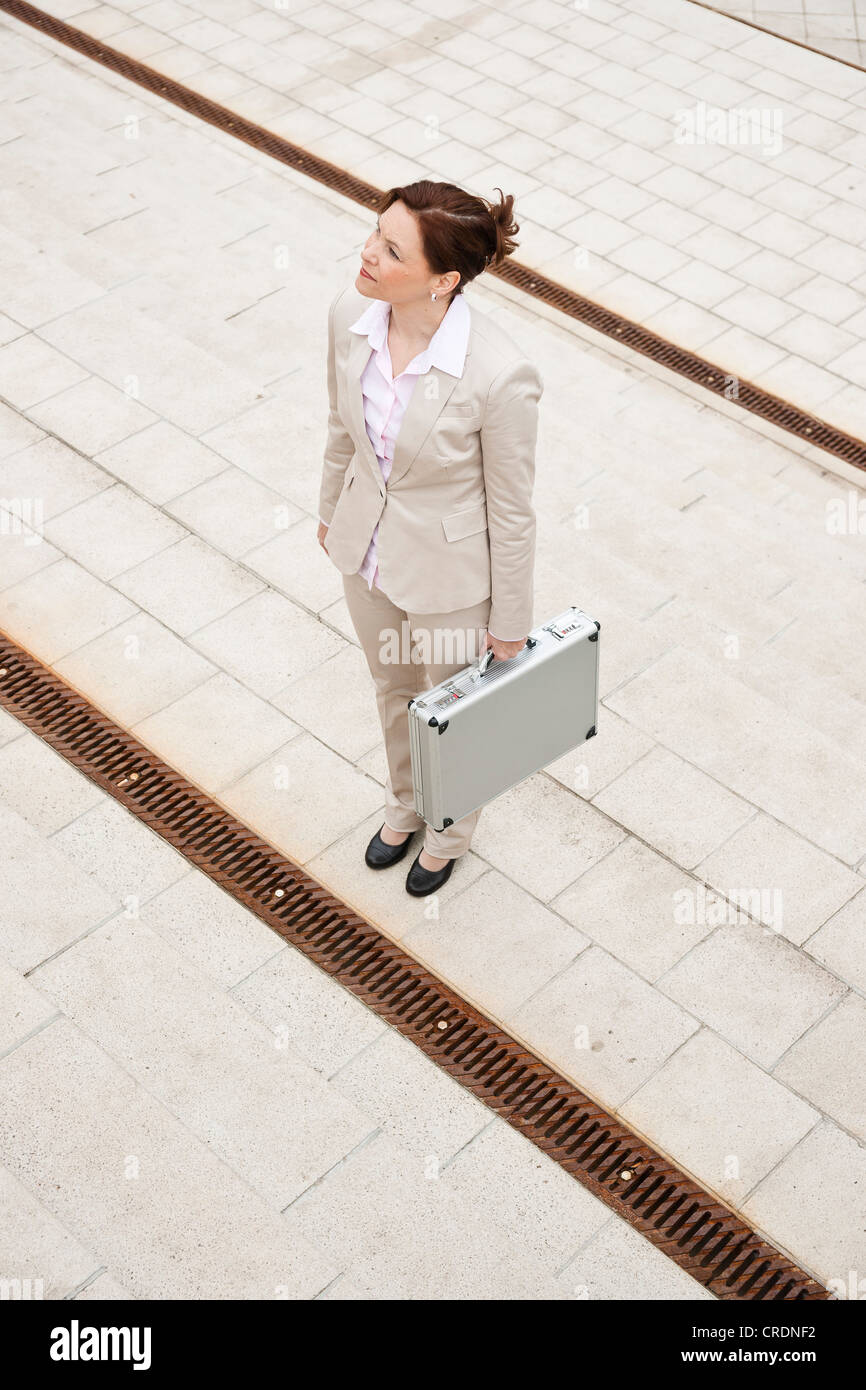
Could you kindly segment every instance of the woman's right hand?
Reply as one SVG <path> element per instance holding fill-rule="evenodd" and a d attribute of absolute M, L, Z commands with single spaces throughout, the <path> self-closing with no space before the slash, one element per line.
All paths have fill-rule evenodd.
<path fill-rule="evenodd" d="M 329 527 L 324 522 L 320 522 L 318 528 L 318 533 L 317 538 L 319 543 L 325 551 L 326 555 L 328 553 L 324 543 Z"/>

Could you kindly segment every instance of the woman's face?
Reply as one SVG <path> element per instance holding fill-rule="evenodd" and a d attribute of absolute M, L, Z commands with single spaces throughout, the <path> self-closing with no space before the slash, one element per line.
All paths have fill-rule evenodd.
<path fill-rule="evenodd" d="M 429 298 L 434 290 L 441 299 L 460 282 L 456 271 L 446 275 L 433 274 L 424 256 L 417 222 L 414 215 L 398 200 L 381 214 L 361 253 L 362 270 L 357 273 L 355 287 L 368 297 L 400 304 Z"/>

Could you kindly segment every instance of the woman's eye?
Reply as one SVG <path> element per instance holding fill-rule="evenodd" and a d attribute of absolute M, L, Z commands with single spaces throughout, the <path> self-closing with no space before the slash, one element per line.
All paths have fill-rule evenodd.
<path fill-rule="evenodd" d="M 389 246 L 389 252 L 395 259 L 399 260 L 399 257 L 392 247 Z M 376 230 L 377 234 L 381 234 L 380 229 L 377 223 Z"/>

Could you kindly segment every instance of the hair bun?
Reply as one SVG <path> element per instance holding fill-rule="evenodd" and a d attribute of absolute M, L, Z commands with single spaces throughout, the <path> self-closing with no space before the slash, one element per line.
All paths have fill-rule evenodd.
<path fill-rule="evenodd" d="M 488 257 L 487 266 L 500 264 L 506 257 L 512 253 L 518 244 L 514 239 L 519 230 L 519 224 L 515 222 L 513 217 L 514 195 L 504 195 L 502 189 L 497 186 L 497 190 L 500 195 L 499 201 L 495 203 L 485 200 L 493 222 L 495 244 Z"/>

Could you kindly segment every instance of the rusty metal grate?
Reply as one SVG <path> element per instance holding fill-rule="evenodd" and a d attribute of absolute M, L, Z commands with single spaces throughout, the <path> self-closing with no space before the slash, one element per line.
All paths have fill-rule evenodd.
<path fill-rule="evenodd" d="M 509 258 L 501 267 L 487 272 L 624 345 L 726 400 L 732 383 L 736 382 L 735 404 L 855 467 L 866 470 L 866 443 L 834 426 L 639 325 L 583 297 L 568 288 Z M 383 191 L 125 54 L 23 0 L 0 0 L 0 10 L 35 28 L 203 120 L 367 208 L 375 209 Z"/>
<path fill-rule="evenodd" d="M 219 804 L 160 759 L 48 668 L 0 631 L 0 708 L 7 710 L 285 940 L 305 954 L 421 1050 L 452 1077 L 526 1137 L 721 1300 L 826 1300 L 830 1291 L 764 1240 L 740 1217 L 486 1017 Z"/>

